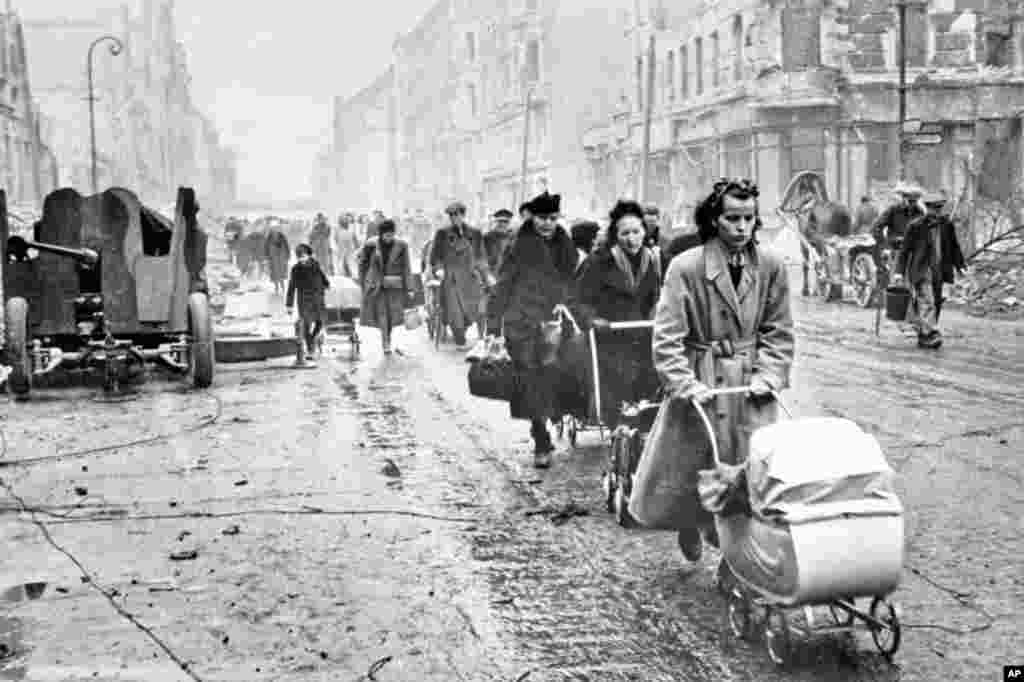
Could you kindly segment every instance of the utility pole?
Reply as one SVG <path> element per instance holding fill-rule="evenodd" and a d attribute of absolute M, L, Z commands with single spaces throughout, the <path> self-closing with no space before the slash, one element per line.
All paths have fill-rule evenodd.
<path fill-rule="evenodd" d="M 91 170 L 92 190 L 93 194 L 98 194 L 97 163 L 95 116 L 94 73 L 93 56 L 96 46 L 105 41 L 111 41 L 110 50 L 111 55 L 116 56 L 122 52 L 124 46 L 119 39 L 113 36 L 106 35 L 98 38 L 90 45 L 87 56 L 88 78 L 88 92 L 90 123 L 91 157 Z"/>
<path fill-rule="evenodd" d="M 899 148 L 898 178 L 901 182 L 905 180 L 905 155 L 906 140 L 904 131 L 907 112 L 906 96 L 907 92 L 906 75 L 906 34 L 907 0 L 896 0 L 899 13 L 899 69 L 898 112 L 899 124 L 898 130 Z"/>
<path fill-rule="evenodd" d="M 530 117 L 534 85 L 531 84 L 526 90 L 524 102 L 524 119 L 522 152 L 520 182 L 520 197 L 517 204 L 527 201 L 527 181 L 529 150 L 530 132 Z"/>
<path fill-rule="evenodd" d="M 645 110 L 641 164 L 639 199 L 642 202 L 646 201 L 649 191 L 649 162 L 651 142 L 651 132 L 654 102 L 654 97 L 656 65 L 656 38 L 652 27 L 649 39 L 647 58 L 648 63 Z"/>

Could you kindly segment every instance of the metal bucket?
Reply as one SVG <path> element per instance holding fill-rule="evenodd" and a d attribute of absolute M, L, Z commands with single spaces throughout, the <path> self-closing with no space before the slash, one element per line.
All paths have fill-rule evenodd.
<path fill-rule="evenodd" d="M 892 285 L 886 288 L 885 300 L 886 308 L 886 318 L 893 321 L 905 321 L 911 300 L 911 293 L 908 287 L 901 285 Z"/>

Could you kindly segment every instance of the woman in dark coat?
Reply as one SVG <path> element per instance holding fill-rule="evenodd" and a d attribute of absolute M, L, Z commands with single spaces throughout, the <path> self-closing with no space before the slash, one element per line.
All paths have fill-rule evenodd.
<path fill-rule="evenodd" d="M 640 205 L 631 201 L 619 201 L 611 212 L 606 244 L 591 257 L 580 278 L 577 297 L 582 326 L 586 329 L 594 328 L 597 340 L 598 360 L 600 374 L 602 418 L 603 423 L 613 426 L 617 423 L 622 403 L 655 398 L 659 383 L 650 351 L 652 340 L 651 330 L 632 330 L 608 331 L 611 322 L 652 321 L 660 289 L 661 276 L 660 263 L 644 243 L 644 216 Z"/>
<path fill-rule="evenodd" d="M 574 275 L 578 260 L 577 251 L 568 234 L 556 223 L 560 207 L 560 196 L 545 193 L 529 203 L 532 217 L 523 224 L 505 252 L 496 284 L 487 302 L 488 334 L 495 335 L 503 334 L 517 374 L 516 390 L 511 402 L 511 418 L 530 420 L 536 468 L 549 468 L 554 447 L 545 422 L 560 415 L 556 391 L 562 374 L 554 366 L 544 366 L 545 347 L 542 341 L 542 323 L 552 319 L 556 305 L 570 303 L 574 287 Z"/>
<path fill-rule="evenodd" d="M 265 251 L 265 257 L 269 267 L 270 280 L 274 283 L 275 293 L 279 293 L 284 287 L 288 276 L 289 244 L 286 236 L 276 227 L 272 227 L 266 232 Z"/>
<path fill-rule="evenodd" d="M 298 360 L 300 365 L 312 359 L 317 337 L 322 329 L 325 310 L 325 291 L 329 288 L 330 284 L 320 265 L 313 256 L 313 249 L 307 244 L 300 244 L 296 249 L 297 262 L 291 269 L 286 295 L 286 308 L 290 314 L 297 301 L 298 309 L 298 334 L 305 343 L 305 357 Z"/>
<path fill-rule="evenodd" d="M 361 315 L 361 325 L 380 328 L 384 353 L 391 354 L 391 334 L 393 329 L 403 324 L 406 305 L 412 298 L 414 291 L 409 250 L 406 242 L 396 238 L 396 226 L 393 220 L 386 219 L 378 224 L 378 239 L 365 246 L 365 265 L 361 279 L 363 287 L 363 297 Z"/>

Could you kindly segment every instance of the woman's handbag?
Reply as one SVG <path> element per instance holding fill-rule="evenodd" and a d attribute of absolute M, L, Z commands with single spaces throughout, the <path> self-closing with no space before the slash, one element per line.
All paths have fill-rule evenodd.
<path fill-rule="evenodd" d="M 405 289 L 404 277 L 397 275 L 385 275 L 382 279 L 382 288 L 387 289 Z"/>
<path fill-rule="evenodd" d="M 512 365 L 512 361 L 505 347 L 504 340 L 499 338 L 490 340 L 484 356 L 477 361 L 471 362 L 468 374 L 468 382 L 471 395 L 482 398 L 505 401 L 510 401 L 514 395 L 515 385 L 515 373 Z"/>
<path fill-rule="evenodd" d="M 423 321 L 420 309 L 415 307 L 404 310 L 404 325 L 406 329 L 412 331 L 417 329 L 422 325 Z"/>
<path fill-rule="evenodd" d="M 541 323 L 541 365 L 550 366 L 558 363 L 561 350 L 566 341 L 576 338 L 580 339 L 584 338 L 581 329 L 566 306 L 560 304 L 555 306 L 553 313 L 555 319 L 547 321 Z M 569 324 L 569 333 L 566 332 L 566 324 Z"/>

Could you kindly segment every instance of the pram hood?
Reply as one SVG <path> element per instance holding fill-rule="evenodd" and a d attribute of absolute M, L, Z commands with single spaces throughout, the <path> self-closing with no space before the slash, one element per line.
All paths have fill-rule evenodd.
<path fill-rule="evenodd" d="M 783 516 L 787 522 L 794 523 L 844 515 L 898 514 L 903 510 L 894 488 L 894 473 L 887 463 L 877 440 L 850 420 L 830 417 L 815 417 L 788 420 L 760 428 L 751 437 L 749 459 L 747 463 L 747 481 L 750 504 L 754 513 L 762 518 Z"/>

